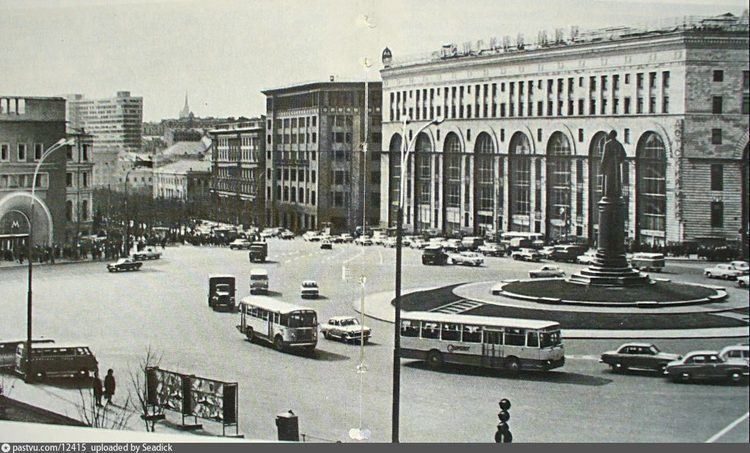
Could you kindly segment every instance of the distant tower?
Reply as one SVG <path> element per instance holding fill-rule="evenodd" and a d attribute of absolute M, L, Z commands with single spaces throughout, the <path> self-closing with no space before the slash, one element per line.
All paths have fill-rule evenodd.
<path fill-rule="evenodd" d="M 180 113 L 179 116 L 180 119 L 187 119 L 190 115 L 190 111 L 188 101 L 188 95 L 186 90 L 185 101 L 185 103 L 183 108 Z"/>

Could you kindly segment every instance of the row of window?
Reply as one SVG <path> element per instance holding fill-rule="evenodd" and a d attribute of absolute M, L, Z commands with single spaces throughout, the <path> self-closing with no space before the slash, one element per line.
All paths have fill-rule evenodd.
<path fill-rule="evenodd" d="M 80 186 L 87 189 L 90 185 L 90 180 L 88 172 L 80 172 Z M 74 179 L 74 174 L 71 172 L 66 172 L 66 188 L 70 188 L 74 187 L 73 181 Z"/>
<path fill-rule="evenodd" d="M 87 200 L 83 200 L 81 203 L 80 211 L 80 220 L 85 221 L 89 220 L 91 217 L 91 206 Z M 74 210 L 74 205 L 72 201 L 68 200 L 66 203 L 66 221 L 73 221 L 75 217 Z"/>
<path fill-rule="evenodd" d="M 435 339 L 468 343 L 482 343 L 484 334 L 484 343 L 513 346 L 539 347 L 539 333 L 535 331 L 528 331 L 516 328 L 506 328 L 502 331 L 484 331 L 480 326 L 445 322 L 419 321 L 406 320 L 401 322 L 401 337 L 406 337 L 430 339 Z M 544 343 L 551 343 L 558 340 L 550 338 L 558 333 L 545 334 Z"/>
<path fill-rule="evenodd" d="M 0 189 L 28 188 L 32 187 L 33 174 L 4 174 L 0 175 Z M 48 174 L 44 173 L 37 173 L 36 188 L 47 189 L 49 183 Z"/>
<path fill-rule="evenodd" d="M 282 191 L 282 185 L 276 185 L 275 195 L 275 199 L 279 201 L 304 204 L 316 205 L 316 191 L 308 188 L 297 188 L 284 186 Z M 267 186 L 267 198 L 271 199 L 271 188 Z"/>

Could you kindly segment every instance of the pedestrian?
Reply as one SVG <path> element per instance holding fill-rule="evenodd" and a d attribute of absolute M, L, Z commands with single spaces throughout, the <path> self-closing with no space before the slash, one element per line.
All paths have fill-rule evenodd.
<path fill-rule="evenodd" d="M 111 403 L 112 396 L 114 395 L 116 386 L 115 378 L 113 374 L 113 369 L 109 369 L 106 376 L 104 380 L 104 395 L 107 401 L 107 405 Z"/>
<path fill-rule="evenodd" d="M 94 377 L 92 385 L 94 398 L 95 398 L 97 408 L 98 407 L 102 407 L 102 396 L 103 392 L 102 383 L 101 379 L 100 379 L 98 371 L 96 371 Z"/>

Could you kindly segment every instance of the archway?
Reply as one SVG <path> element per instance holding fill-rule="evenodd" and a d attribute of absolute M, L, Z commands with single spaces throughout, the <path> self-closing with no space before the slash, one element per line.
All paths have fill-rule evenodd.
<path fill-rule="evenodd" d="M 568 236 L 572 213 L 571 196 L 571 145 L 569 139 L 563 133 L 556 131 L 550 137 L 547 147 L 547 157 L 546 168 L 547 172 L 546 185 L 546 232 L 549 239 L 560 239 Z"/>
<path fill-rule="evenodd" d="M 509 229 L 513 231 L 532 232 L 531 207 L 531 168 L 532 162 L 530 141 L 526 134 L 519 131 L 512 136 L 509 145 L 509 185 L 510 189 L 509 202 L 510 217 L 509 222 Z"/>
<path fill-rule="evenodd" d="M 474 187 L 474 217 L 473 222 L 475 235 L 487 231 L 493 231 L 497 228 L 494 221 L 495 215 L 495 184 L 496 180 L 494 171 L 496 164 L 498 158 L 495 151 L 495 146 L 490 135 L 485 132 L 481 132 L 478 136 L 475 143 L 474 152 L 475 156 Z"/>
<path fill-rule="evenodd" d="M 53 230 L 54 226 L 51 214 L 45 202 L 35 195 L 33 199 L 35 203 L 34 214 L 32 219 L 34 234 L 34 244 L 40 245 L 53 243 Z M 0 199 L 0 219 L 6 216 L 11 211 L 20 211 L 31 217 L 31 206 L 32 196 L 30 192 L 19 192 L 11 193 Z"/>
<path fill-rule="evenodd" d="M 636 154 L 636 241 L 643 243 L 656 244 L 663 244 L 666 239 L 666 175 L 667 163 L 666 148 L 663 140 L 657 133 L 650 131 L 643 134 L 638 143 Z"/>
<path fill-rule="evenodd" d="M 445 234 L 451 235 L 460 231 L 461 223 L 461 214 L 460 210 L 461 196 L 461 174 L 462 160 L 460 139 L 456 133 L 451 132 L 446 135 L 443 150 L 443 158 L 444 162 L 443 175 L 443 230 Z"/>
<path fill-rule="evenodd" d="M 598 203 L 602 197 L 600 163 L 607 137 L 607 132 L 600 131 L 595 134 L 592 139 L 589 150 L 588 165 L 589 186 L 588 221 L 588 234 L 589 240 L 592 244 L 596 245 L 598 238 L 598 230 L 599 216 Z"/>
<path fill-rule="evenodd" d="M 402 137 L 398 134 L 394 134 L 391 138 L 388 149 L 389 169 L 389 176 L 388 181 L 389 185 L 388 210 L 388 222 L 389 226 L 395 226 L 397 215 L 398 204 L 400 200 L 401 161 Z"/>

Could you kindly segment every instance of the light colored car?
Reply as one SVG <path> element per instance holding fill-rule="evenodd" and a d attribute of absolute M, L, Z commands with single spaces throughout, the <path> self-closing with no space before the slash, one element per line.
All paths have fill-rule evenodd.
<path fill-rule="evenodd" d="M 362 340 L 365 345 L 371 337 L 371 328 L 360 324 L 357 318 L 350 316 L 337 316 L 331 318 L 325 323 L 320 326 L 320 330 L 323 337 L 330 340 L 336 338 L 348 342 Z"/>
<path fill-rule="evenodd" d="M 353 240 L 355 245 L 369 246 L 373 245 L 373 242 L 371 238 L 367 236 L 360 236 Z"/>
<path fill-rule="evenodd" d="M 458 253 L 450 253 L 448 256 L 452 264 L 458 265 L 477 266 L 475 267 L 481 266 L 484 262 L 483 256 L 477 253 L 473 252 L 462 252 Z"/>
<path fill-rule="evenodd" d="M 154 246 L 146 246 L 143 250 L 136 252 L 132 255 L 133 259 L 137 261 L 144 260 L 151 260 L 160 259 L 161 255 Z"/>
<path fill-rule="evenodd" d="M 316 281 L 312 280 L 306 280 L 302 282 L 300 287 L 301 297 L 304 298 L 319 298 L 319 287 Z"/>
<path fill-rule="evenodd" d="M 734 268 L 731 264 L 721 263 L 713 267 L 704 269 L 704 275 L 709 278 L 717 278 L 722 279 L 733 280 L 737 278 L 741 275 L 741 271 Z"/>
<path fill-rule="evenodd" d="M 541 261 L 542 257 L 536 250 L 528 248 L 524 248 L 515 251 L 511 254 L 511 258 L 515 260 L 537 262 Z"/>
<path fill-rule="evenodd" d="M 397 245 L 397 241 L 395 237 L 388 237 L 383 240 L 382 245 L 385 247 L 391 248 L 395 248 Z M 403 239 L 402 241 L 402 248 L 403 246 Z"/>
<path fill-rule="evenodd" d="M 663 374 L 675 381 L 688 382 L 694 380 L 728 380 L 734 383 L 738 383 L 747 378 L 750 373 L 750 367 L 746 360 L 732 358 L 724 359 L 720 357 L 718 351 L 694 351 L 689 353 L 682 359 L 668 363 Z"/>
<path fill-rule="evenodd" d="M 424 249 L 428 244 L 427 242 L 420 238 L 413 238 L 410 242 L 409 247 L 413 249 Z"/>
<path fill-rule="evenodd" d="M 553 254 L 554 249 L 555 251 L 555 246 L 546 246 L 539 250 L 539 252 L 542 256 L 543 259 L 551 259 Z"/>
<path fill-rule="evenodd" d="M 529 274 L 530 278 L 561 278 L 565 276 L 565 272 L 557 266 L 551 265 L 545 265 L 538 269 L 530 271 Z"/>
<path fill-rule="evenodd" d="M 295 238 L 295 234 L 292 232 L 288 230 L 285 230 L 281 232 L 280 237 L 281 239 L 286 240 L 291 240 Z"/>
<path fill-rule="evenodd" d="M 502 245 L 494 243 L 485 242 L 484 244 L 478 247 L 478 252 L 486 256 L 502 257 L 505 253 L 505 247 Z"/>
<path fill-rule="evenodd" d="M 740 275 L 746 275 L 750 274 L 750 267 L 747 261 L 733 261 L 729 263 L 733 268 L 739 271 L 740 271 Z"/>
<path fill-rule="evenodd" d="M 229 248 L 232 250 L 245 250 L 250 248 L 251 243 L 249 240 L 245 239 L 236 239 L 229 244 Z"/>
<path fill-rule="evenodd" d="M 452 251 L 456 251 L 456 252 L 462 249 L 463 249 L 463 247 L 460 239 L 448 239 L 441 242 L 441 245 L 445 251 L 449 252 Z"/>
<path fill-rule="evenodd" d="M 347 233 L 344 233 L 339 236 L 342 242 L 345 243 L 351 243 L 355 240 L 354 239 L 352 235 Z"/>
<path fill-rule="evenodd" d="M 307 231 L 309 232 L 305 232 L 302 236 L 305 241 L 312 242 L 317 242 L 321 240 L 321 236 L 317 232 L 313 231 Z"/>
<path fill-rule="evenodd" d="M 576 262 L 580 264 L 593 264 L 596 257 L 596 252 L 594 251 L 587 251 L 587 252 L 581 255 L 580 255 L 576 258 Z"/>
<path fill-rule="evenodd" d="M 742 276 L 737 277 L 737 285 L 741 288 L 746 288 L 750 287 L 750 276 L 746 275 L 742 275 Z"/>
<path fill-rule="evenodd" d="M 724 347 L 719 353 L 719 356 L 723 359 L 739 359 L 747 361 L 750 361 L 750 345 L 746 343 L 744 344 L 740 344 L 728 346 Z"/>

